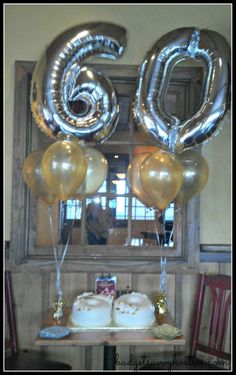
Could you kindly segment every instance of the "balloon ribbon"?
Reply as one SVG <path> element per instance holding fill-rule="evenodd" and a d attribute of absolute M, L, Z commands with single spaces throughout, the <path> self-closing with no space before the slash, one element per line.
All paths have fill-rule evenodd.
<path fill-rule="evenodd" d="M 167 260 L 166 257 L 163 257 L 161 252 L 160 265 L 161 270 L 160 279 L 160 285 L 159 290 L 161 290 L 157 293 L 156 300 L 156 308 L 158 313 L 161 314 L 166 314 L 167 310 L 167 281 L 166 264 Z M 158 211 L 159 215 L 158 219 L 160 226 L 160 232 L 161 236 L 160 237 L 159 232 L 157 226 L 156 220 L 155 219 L 156 231 L 157 239 L 160 246 L 162 250 L 166 242 L 165 218 L 165 209 Z"/>
<path fill-rule="evenodd" d="M 59 320 L 59 318 L 63 316 L 63 310 L 65 306 L 65 303 L 63 299 L 63 294 L 61 286 L 61 271 L 63 262 L 68 249 L 69 242 L 71 237 L 72 229 L 76 216 L 76 215 L 71 224 L 69 231 L 68 236 L 65 247 L 63 253 L 62 250 L 62 243 L 61 245 L 61 249 L 60 253 L 62 254 L 61 259 L 58 255 L 57 246 L 55 243 L 55 241 L 53 223 L 51 209 L 52 208 L 49 204 L 48 209 L 48 217 L 50 229 L 52 243 L 54 252 L 54 256 L 56 271 L 56 278 L 55 285 L 57 292 L 57 300 L 58 301 L 53 304 L 53 311 L 54 309 L 53 317 L 58 320 Z"/>

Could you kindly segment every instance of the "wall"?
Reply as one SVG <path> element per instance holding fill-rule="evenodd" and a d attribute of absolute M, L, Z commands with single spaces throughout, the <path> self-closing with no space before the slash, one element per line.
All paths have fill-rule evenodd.
<path fill-rule="evenodd" d="M 5 239 L 10 240 L 11 195 L 12 155 L 14 99 L 14 64 L 15 60 L 37 61 L 48 45 L 58 34 L 71 26 L 91 21 L 108 21 L 123 25 L 128 30 L 128 44 L 126 54 L 114 64 L 140 64 L 146 52 L 162 35 L 171 30 L 179 27 L 196 26 L 200 28 L 208 28 L 219 32 L 231 43 L 231 4 L 163 5 L 158 4 L 146 5 L 44 5 L 18 5 L 5 5 L 5 70 L 4 74 L 5 96 L 5 228 Z M 201 195 L 200 232 L 200 243 L 205 244 L 231 244 L 231 131 L 229 123 L 218 136 L 202 147 L 204 155 L 209 163 L 210 175 L 208 183 Z M 49 306 L 52 304 L 55 291 L 54 283 L 55 273 L 14 272 L 13 281 L 17 311 L 18 328 L 21 347 L 31 348 L 38 330 Z M 171 314 L 175 314 L 180 307 L 178 323 L 189 341 L 191 316 L 196 282 L 196 274 L 190 274 L 178 275 L 178 269 L 175 274 L 168 275 L 168 282 Z M 102 348 L 86 349 L 71 348 L 63 349 L 52 348 L 48 350 L 50 357 L 71 363 L 74 369 L 90 368 L 95 369 L 101 369 L 102 363 Z M 153 295 L 159 284 L 159 275 L 138 273 L 134 274 L 123 273 L 118 275 L 118 288 L 124 288 L 128 285 L 135 289 Z M 80 290 L 94 288 L 94 273 L 68 273 L 63 274 L 63 288 L 69 304 L 73 303 L 73 298 L 78 294 Z M 213 262 L 214 263 L 200 263 L 195 272 L 231 273 L 230 264 Z M 124 348 L 118 348 L 125 359 L 131 354 Z M 140 354 L 144 349 L 139 348 L 136 354 Z M 135 352 L 135 348 L 129 349 Z"/>

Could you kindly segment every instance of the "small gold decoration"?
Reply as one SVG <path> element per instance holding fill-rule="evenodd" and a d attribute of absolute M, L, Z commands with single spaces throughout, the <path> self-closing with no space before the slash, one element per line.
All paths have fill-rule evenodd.
<path fill-rule="evenodd" d="M 157 293 L 156 298 L 155 307 L 156 309 L 156 313 L 160 315 L 166 315 L 167 313 L 167 295 L 162 291 L 161 291 Z"/>
<path fill-rule="evenodd" d="M 52 306 L 53 314 L 53 318 L 57 320 L 58 320 L 63 316 L 63 312 L 66 306 L 66 302 L 65 299 L 63 299 L 60 301 L 56 300 L 53 304 Z"/>

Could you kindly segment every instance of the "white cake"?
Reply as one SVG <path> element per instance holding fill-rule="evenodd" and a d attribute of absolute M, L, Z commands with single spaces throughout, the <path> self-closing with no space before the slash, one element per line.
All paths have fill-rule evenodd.
<path fill-rule="evenodd" d="M 94 327 L 107 325 L 111 322 L 112 304 L 112 297 L 109 295 L 97 295 L 91 292 L 86 292 L 81 295 L 77 296 L 73 304 L 72 308 L 71 319 L 73 324 L 86 327 Z"/>
<path fill-rule="evenodd" d="M 155 319 L 155 308 L 149 299 L 145 294 L 135 292 L 125 294 L 121 296 L 115 301 L 113 309 L 113 320 L 118 324 L 122 326 L 137 327 L 142 327 L 149 326 L 154 323 Z"/>

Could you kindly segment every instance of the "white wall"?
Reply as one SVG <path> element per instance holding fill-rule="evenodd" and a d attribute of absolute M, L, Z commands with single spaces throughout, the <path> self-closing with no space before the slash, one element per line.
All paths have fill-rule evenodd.
<path fill-rule="evenodd" d="M 5 190 L 5 239 L 10 240 L 11 194 L 12 151 L 13 133 L 14 94 L 14 64 L 15 60 L 37 61 L 50 43 L 61 32 L 72 26 L 91 21 L 107 21 L 119 24 L 125 27 L 128 33 L 128 42 L 127 49 L 123 57 L 118 62 L 104 61 L 116 64 L 140 64 L 147 50 L 164 34 L 176 28 L 191 26 L 211 29 L 221 33 L 231 44 L 231 4 L 193 4 L 185 5 L 159 4 L 145 5 L 141 4 L 119 5 L 93 5 L 76 4 L 32 5 L 10 4 L 5 6 L 4 20 L 5 24 L 5 70 L 4 74 L 5 96 Z M 209 182 L 201 194 L 201 212 L 200 235 L 201 244 L 231 243 L 231 137 L 230 124 L 228 124 L 219 135 L 203 147 L 203 154 L 207 159 L 210 170 Z"/>

